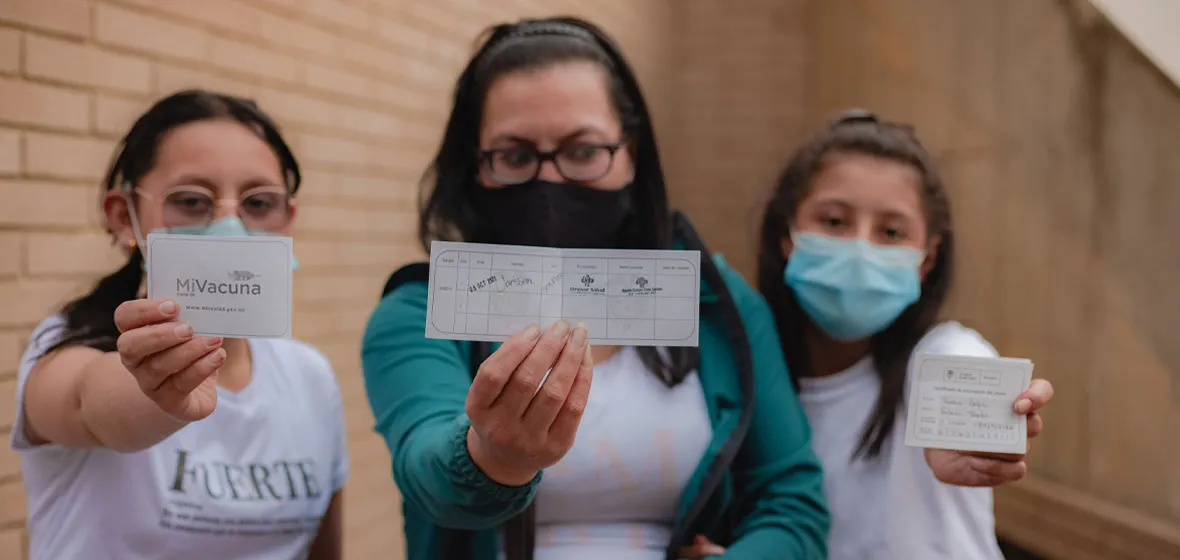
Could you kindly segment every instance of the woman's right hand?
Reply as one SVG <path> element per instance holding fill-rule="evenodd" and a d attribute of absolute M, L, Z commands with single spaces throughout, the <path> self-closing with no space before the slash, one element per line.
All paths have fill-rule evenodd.
<path fill-rule="evenodd" d="M 124 302 L 115 311 L 114 320 L 121 334 L 117 341 L 117 348 L 124 366 L 134 377 L 143 393 L 165 412 L 179 421 L 187 422 L 200 420 L 212 414 L 217 402 L 216 375 L 225 360 L 226 354 L 220 337 L 195 337 L 188 323 L 173 321 L 179 313 L 179 306 L 171 300 L 157 298 Z"/>
<path fill-rule="evenodd" d="M 543 335 L 536 325 L 517 333 L 501 345 L 480 367 L 467 394 L 466 411 L 472 423 L 467 435 L 467 448 L 476 464 L 490 479 L 507 486 L 522 486 L 531 481 L 539 471 L 558 462 L 571 447 L 590 392 L 593 368 L 585 325 L 579 325 L 571 330 L 567 321 L 555 322 Z"/>

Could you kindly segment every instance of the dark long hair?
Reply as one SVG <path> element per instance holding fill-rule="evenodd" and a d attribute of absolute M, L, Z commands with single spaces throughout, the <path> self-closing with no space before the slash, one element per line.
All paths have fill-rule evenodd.
<path fill-rule="evenodd" d="M 175 93 L 160 100 L 140 116 L 123 139 L 107 171 L 104 182 L 105 191 L 122 188 L 131 196 L 130 186 L 134 185 L 154 167 L 157 146 L 166 133 L 182 125 L 197 121 L 221 119 L 236 121 L 255 131 L 275 152 L 279 159 L 287 186 L 291 193 L 297 192 L 301 182 L 301 174 L 297 162 L 274 122 L 251 100 L 200 90 L 188 90 Z M 131 252 L 126 264 L 118 270 L 99 280 L 91 292 L 66 304 L 60 311 L 65 320 L 64 329 L 46 354 L 62 347 L 80 345 L 108 352 L 115 351 L 119 332 L 114 322 L 114 311 L 120 304 L 137 298 L 143 281 L 143 256 L 138 245 Z"/>
<path fill-rule="evenodd" d="M 419 241 L 427 252 L 432 240 L 455 240 L 479 242 L 479 213 L 472 203 L 472 194 L 477 187 L 479 134 L 487 91 L 494 80 L 508 73 L 539 68 L 571 61 L 588 61 L 601 65 L 609 78 L 609 94 L 623 125 L 625 137 L 634 143 L 635 172 L 632 196 L 632 209 L 621 231 L 621 246 L 630 249 L 666 249 L 672 246 L 671 224 L 664 178 L 649 112 L 636 77 L 615 42 L 598 27 L 577 17 L 541 18 L 491 26 L 481 35 L 477 51 L 458 79 L 453 95 L 453 105 L 441 144 L 422 180 L 422 200 L 419 219 Z M 694 349 L 672 348 L 663 355 L 655 348 L 639 348 L 640 354 L 648 368 L 670 385 L 678 384 L 696 365 L 697 355 Z"/>
<path fill-rule="evenodd" d="M 865 111 L 850 111 L 812 138 L 794 154 L 779 179 L 763 219 L 758 260 L 758 286 L 772 307 L 792 379 L 798 389 L 798 375 L 807 375 L 811 366 L 807 341 L 803 334 L 810 321 L 782 277 L 787 260 L 781 253 L 781 241 L 788 233 L 800 202 L 808 194 L 813 177 L 839 154 L 863 154 L 894 160 L 913 167 L 922 176 L 921 193 L 930 237 L 940 237 L 935 264 L 923 280 L 920 299 L 909 307 L 885 330 L 871 338 L 871 352 L 874 365 L 881 379 L 881 389 L 854 456 L 877 457 L 891 432 L 902 402 L 909 359 L 914 347 L 936 322 L 952 283 L 954 242 L 948 197 L 930 156 L 910 126 L 882 121 Z"/>

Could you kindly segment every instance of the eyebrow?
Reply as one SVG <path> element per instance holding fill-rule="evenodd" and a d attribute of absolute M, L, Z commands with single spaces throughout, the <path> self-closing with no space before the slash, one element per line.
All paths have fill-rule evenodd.
<path fill-rule="evenodd" d="M 820 200 L 816 202 L 816 207 L 819 208 L 830 205 L 835 205 L 844 208 L 852 208 L 855 206 L 843 198 L 834 197 Z M 905 220 L 910 220 L 915 217 L 895 208 L 884 208 L 880 212 L 887 217 L 899 218 Z"/>
<path fill-rule="evenodd" d="M 558 142 L 559 145 L 577 137 L 592 133 L 607 135 L 605 131 L 595 126 L 583 126 L 561 137 Z M 516 143 L 523 143 L 535 145 L 535 141 L 513 133 L 502 133 L 493 137 L 489 140 L 489 144 L 495 144 L 504 141 L 510 141 Z"/>
<path fill-rule="evenodd" d="M 168 182 L 172 187 L 185 186 L 198 186 L 212 191 L 216 190 L 214 181 L 210 179 L 206 176 L 194 173 L 185 173 Z M 239 186 L 238 191 L 243 192 L 254 188 L 266 186 L 284 186 L 281 180 L 276 182 L 273 178 L 256 175 L 243 183 Z"/>

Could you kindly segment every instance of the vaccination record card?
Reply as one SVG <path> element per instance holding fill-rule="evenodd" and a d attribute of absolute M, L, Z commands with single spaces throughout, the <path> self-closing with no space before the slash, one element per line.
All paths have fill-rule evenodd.
<path fill-rule="evenodd" d="M 561 319 L 586 325 L 591 345 L 661 346 L 698 346 L 700 251 L 651 250 L 564 249 L 434 241 L 431 246 L 426 334 L 427 338 L 499 342 L 535 322 L 543 328 Z"/>
<path fill-rule="evenodd" d="M 238 338 L 290 338 L 292 326 L 292 292 L 293 238 L 281 236 L 206 236 L 151 232 L 146 239 L 147 285 L 148 298 L 172 298 L 180 307 L 179 320 L 188 322 L 196 335 Z"/>
<path fill-rule="evenodd" d="M 905 444 L 909 446 L 967 451 L 1024 454 L 1027 450 L 1027 416 L 1015 413 L 1013 407 L 1018 396 L 1029 388 L 1034 365 L 1029 359 L 976 357 L 921 354 L 916 356 L 910 375 L 910 390 Z"/>

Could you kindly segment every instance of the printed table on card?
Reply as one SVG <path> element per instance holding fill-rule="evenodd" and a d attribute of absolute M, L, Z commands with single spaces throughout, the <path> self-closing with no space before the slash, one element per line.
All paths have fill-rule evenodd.
<path fill-rule="evenodd" d="M 431 247 L 428 310 L 426 333 L 427 338 L 480 341 L 502 341 L 532 323 L 545 327 L 561 319 L 586 325 L 591 344 L 638 346 L 698 346 L 700 251 L 564 249 L 447 242 L 435 241 Z"/>

